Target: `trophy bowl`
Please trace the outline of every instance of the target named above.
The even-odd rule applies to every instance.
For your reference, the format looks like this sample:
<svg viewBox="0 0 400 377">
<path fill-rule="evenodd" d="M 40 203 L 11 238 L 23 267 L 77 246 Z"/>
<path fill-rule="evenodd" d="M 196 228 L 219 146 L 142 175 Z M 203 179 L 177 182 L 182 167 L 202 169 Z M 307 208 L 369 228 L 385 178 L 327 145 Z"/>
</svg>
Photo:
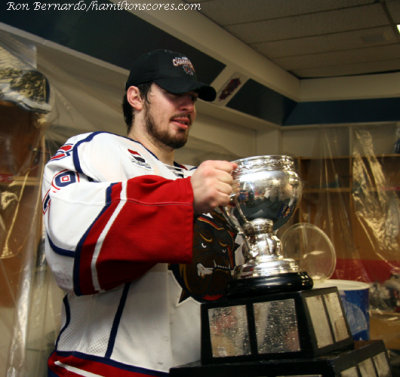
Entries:
<svg viewBox="0 0 400 377">
<path fill-rule="evenodd" d="M 300 271 L 298 266 L 294 259 L 284 257 L 280 241 L 275 232 L 289 220 L 296 208 L 302 193 L 302 183 L 294 167 L 294 160 L 290 156 L 280 155 L 266 155 L 245 158 L 234 161 L 238 166 L 233 173 L 234 182 L 230 205 L 223 207 L 222 211 L 226 219 L 244 239 L 243 251 L 244 263 L 235 266 L 233 279 L 228 286 L 228 296 L 245 296 L 270 292 L 307 289 L 312 288 L 313 284 L 312 280 L 305 271 Z"/>
</svg>

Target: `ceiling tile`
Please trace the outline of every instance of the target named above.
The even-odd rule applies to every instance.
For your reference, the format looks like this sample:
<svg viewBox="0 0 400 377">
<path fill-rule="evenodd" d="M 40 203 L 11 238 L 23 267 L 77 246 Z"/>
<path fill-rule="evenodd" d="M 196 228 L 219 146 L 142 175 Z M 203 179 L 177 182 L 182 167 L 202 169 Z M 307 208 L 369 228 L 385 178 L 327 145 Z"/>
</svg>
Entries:
<svg viewBox="0 0 400 377">
<path fill-rule="evenodd" d="M 357 49 L 351 50 L 308 55 L 300 56 L 286 57 L 274 59 L 275 62 L 286 69 L 291 71 L 294 69 L 309 68 L 313 67 L 337 65 L 342 64 L 349 64 L 370 61 L 374 62 L 375 61 L 390 60 L 400 58 L 400 45 L 390 45 L 386 46 L 383 46 L 371 48 Z"/>
<path fill-rule="evenodd" d="M 387 44 L 392 44 L 396 42 L 397 38 L 392 27 L 388 26 L 361 30 L 332 34 L 309 37 L 270 42 L 255 44 L 250 44 L 253 48 L 270 58 L 284 57 L 288 56 L 312 54 L 316 53 L 334 51 L 342 51 L 348 49 L 364 48 L 370 46 L 377 46 Z"/>
<path fill-rule="evenodd" d="M 395 23 L 400 23 L 400 1 L 398 0 L 387 0 L 386 3 L 387 8 L 390 14 L 390 15 Z"/>
<path fill-rule="evenodd" d="M 201 12 L 213 20 L 220 25 L 224 26 L 242 23 L 253 22 L 304 14 L 340 9 L 348 8 L 356 6 L 372 4 L 376 0 L 325 0 L 321 1 L 309 0 L 253 0 L 249 1 L 237 0 L 214 0 L 201 3 Z M 195 0 L 190 0 L 190 2 L 195 2 Z"/>
<path fill-rule="evenodd" d="M 388 24 L 387 18 L 382 8 L 378 3 L 357 8 L 352 8 L 319 13 L 296 16 L 286 18 L 263 21 L 246 24 L 232 25 L 227 27 L 227 30 L 242 40 L 248 43 L 279 40 L 332 33 L 386 25 Z"/>
<path fill-rule="evenodd" d="M 296 68 L 294 73 L 297 77 L 302 78 L 332 77 L 339 76 L 357 75 L 398 71 L 400 70 L 400 59 L 392 59 L 394 60 L 389 60 L 377 62 L 364 62 L 352 64 L 341 64 L 322 67 L 305 68 L 299 69 Z"/>
<path fill-rule="evenodd" d="M 400 45 L 400 37 L 395 30 L 394 23 L 400 23 L 400 0 L 201 0 L 201 13 L 258 52 L 282 68 L 300 77 L 322 77 L 396 71 L 400 71 L 398 59 L 398 49 Z M 183 0 L 192 3 L 197 0 Z"/>
</svg>

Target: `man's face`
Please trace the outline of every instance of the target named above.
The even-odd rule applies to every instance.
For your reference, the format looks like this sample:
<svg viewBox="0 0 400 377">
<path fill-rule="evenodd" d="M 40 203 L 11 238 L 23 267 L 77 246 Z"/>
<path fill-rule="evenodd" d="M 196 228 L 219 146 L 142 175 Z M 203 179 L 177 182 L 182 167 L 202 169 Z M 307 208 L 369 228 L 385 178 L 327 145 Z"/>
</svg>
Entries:
<svg viewBox="0 0 400 377">
<path fill-rule="evenodd" d="M 189 130 L 196 117 L 196 113 L 195 102 L 198 95 L 194 92 L 190 92 L 178 95 L 170 93 L 161 88 L 154 83 L 148 95 L 148 101 L 144 105 L 146 128 L 148 133 L 155 143 L 173 149 L 177 149 L 183 147 L 187 140 L 189 134 Z"/>
</svg>

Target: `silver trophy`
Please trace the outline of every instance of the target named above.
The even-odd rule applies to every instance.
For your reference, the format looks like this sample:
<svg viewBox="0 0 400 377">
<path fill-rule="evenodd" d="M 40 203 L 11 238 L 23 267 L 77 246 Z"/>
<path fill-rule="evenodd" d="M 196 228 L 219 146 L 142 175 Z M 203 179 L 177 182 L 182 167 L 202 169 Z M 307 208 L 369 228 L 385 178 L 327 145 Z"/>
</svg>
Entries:
<svg viewBox="0 0 400 377">
<path fill-rule="evenodd" d="M 295 171 L 293 158 L 286 156 L 256 156 L 235 161 L 239 167 L 233 172 L 234 181 L 231 205 L 221 208 L 227 222 L 243 236 L 245 257 L 243 262 L 237 260 L 233 278 L 228 284 L 226 295 L 218 300 L 207 300 L 201 304 L 201 363 L 191 363 L 178 370 L 171 369 L 171 376 L 235 375 L 256 376 L 262 375 L 287 376 L 331 376 L 340 374 L 348 376 L 357 374 L 361 365 L 371 367 L 368 376 L 380 367 L 389 377 L 388 362 L 382 341 L 375 350 L 373 344 L 368 342 L 368 351 L 364 352 L 357 346 L 352 354 L 354 343 L 337 287 L 312 289 L 313 281 L 306 272 L 300 270 L 294 259 L 285 257 L 276 231 L 289 220 L 296 208 L 302 192 L 302 183 Z"/>
<path fill-rule="evenodd" d="M 233 173 L 234 180 L 233 191 L 230 205 L 222 208 L 223 213 L 229 223 L 244 237 L 244 263 L 236 266 L 233 280 L 228 287 L 228 295 L 235 296 L 245 296 L 275 291 L 296 290 L 312 288 L 313 284 L 312 280 L 305 271 L 300 271 L 298 266 L 293 259 L 284 257 L 280 241 L 276 234 L 277 230 L 288 221 L 296 208 L 302 192 L 302 183 L 294 168 L 294 161 L 290 156 L 278 155 L 267 155 L 245 158 L 234 161 L 239 166 Z"/>
</svg>

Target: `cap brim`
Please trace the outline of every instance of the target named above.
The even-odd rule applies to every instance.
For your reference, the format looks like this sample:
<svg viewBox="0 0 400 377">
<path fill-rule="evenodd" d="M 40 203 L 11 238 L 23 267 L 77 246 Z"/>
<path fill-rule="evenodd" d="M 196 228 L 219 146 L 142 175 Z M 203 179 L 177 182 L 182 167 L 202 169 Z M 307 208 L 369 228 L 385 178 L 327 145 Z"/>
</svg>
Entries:
<svg viewBox="0 0 400 377">
<path fill-rule="evenodd" d="M 177 78 L 159 79 L 154 80 L 155 83 L 165 90 L 172 93 L 176 94 L 180 94 L 189 92 L 193 91 L 198 93 L 200 99 L 207 101 L 214 101 L 216 97 L 216 92 L 214 88 L 208 85 L 198 81 L 194 80 L 186 80 Z"/>
</svg>

